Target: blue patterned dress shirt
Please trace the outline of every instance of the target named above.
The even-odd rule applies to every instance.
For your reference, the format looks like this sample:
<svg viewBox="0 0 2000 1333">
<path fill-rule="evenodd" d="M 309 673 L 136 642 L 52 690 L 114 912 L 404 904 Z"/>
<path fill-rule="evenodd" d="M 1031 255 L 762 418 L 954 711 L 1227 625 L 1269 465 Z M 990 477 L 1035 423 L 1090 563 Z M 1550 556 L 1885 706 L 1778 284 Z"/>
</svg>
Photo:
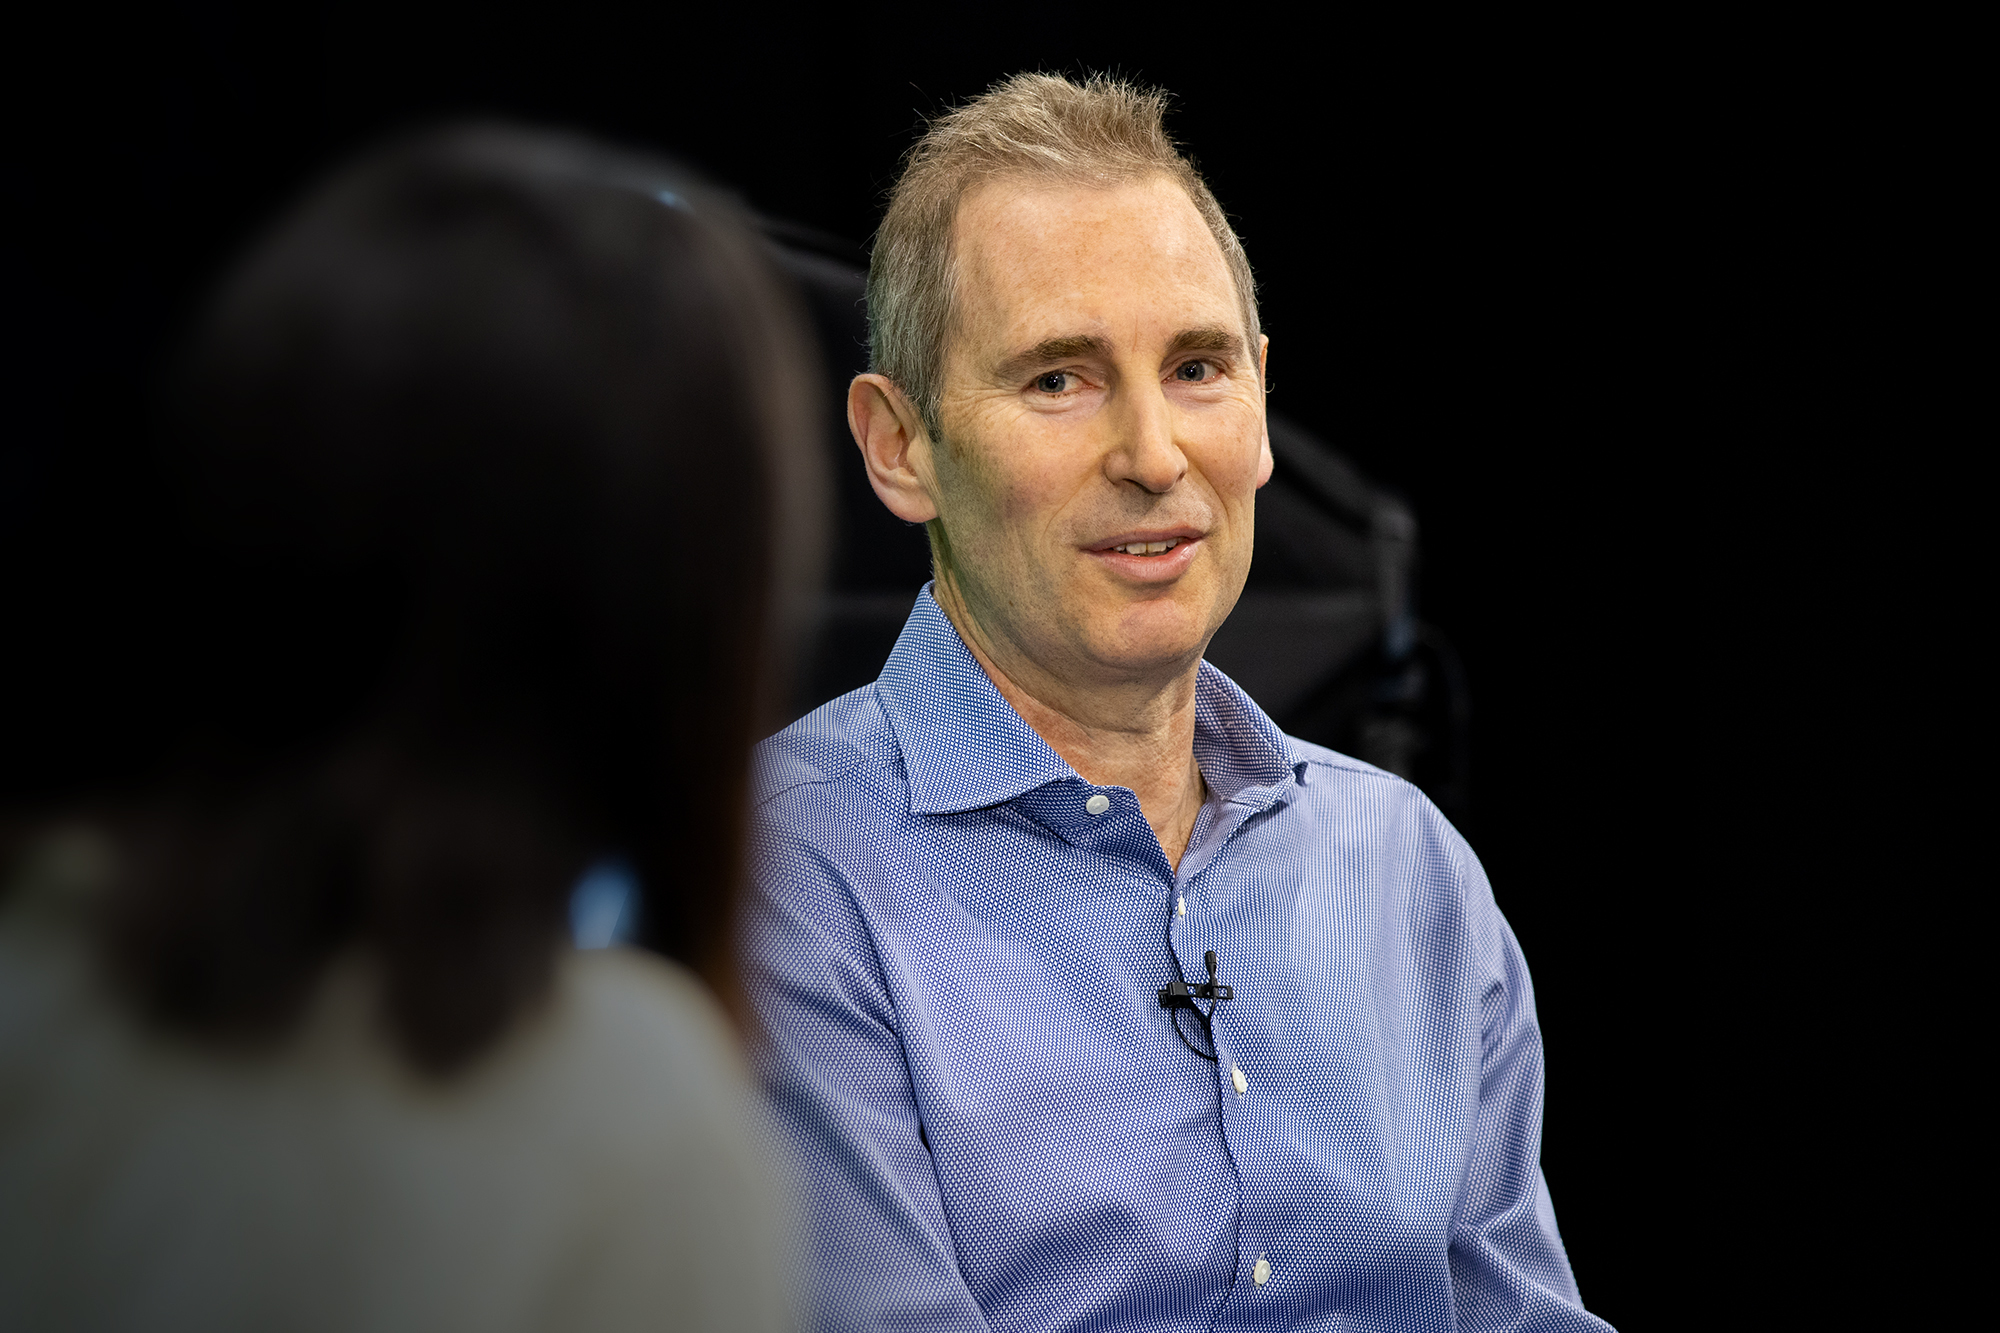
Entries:
<svg viewBox="0 0 2000 1333">
<path fill-rule="evenodd" d="M 959 1330 L 1605 1330 L 1581 1307 L 1539 1168 L 1543 1056 L 1527 967 L 1471 850 L 1420 791 L 1373 767 L 1286 736 L 1222 673 L 1202 664 L 1194 752 L 1210 794 L 1176 873 L 1128 789 L 1089 785 L 1005 703 L 926 589 L 877 682 L 820 707 L 761 748 L 755 821 L 760 854 L 746 933 L 748 985 L 768 1030 L 760 1068 L 801 1178 L 821 1327 Z M 1206 982 L 1208 950 L 1233 998 L 1213 1002 L 1212 1026 L 1159 1000 L 1169 981 Z"/>
</svg>

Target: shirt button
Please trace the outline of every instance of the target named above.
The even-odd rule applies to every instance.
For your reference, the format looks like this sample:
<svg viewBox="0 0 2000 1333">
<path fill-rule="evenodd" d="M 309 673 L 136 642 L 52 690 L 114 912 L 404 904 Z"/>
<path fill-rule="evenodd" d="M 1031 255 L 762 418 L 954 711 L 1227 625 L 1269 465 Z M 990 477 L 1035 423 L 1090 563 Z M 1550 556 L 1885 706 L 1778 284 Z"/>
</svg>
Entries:
<svg viewBox="0 0 2000 1333">
<path fill-rule="evenodd" d="M 1085 808 L 1092 816 L 1101 816 L 1110 808 L 1110 799 L 1100 792 L 1089 797 L 1085 803 Z"/>
<path fill-rule="evenodd" d="M 1267 1283 L 1271 1274 L 1271 1267 L 1266 1258 L 1260 1256 L 1253 1269 L 1253 1278 L 1256 1284 L 1261 1287 Z"/>
<path fill-rule="evenodd" d="M 1247 1093 L 1248 1079 L 1239 1066 L 1232 1064 L 1232 1081 L 1237 1093 L 1241 1095 Z"/>
<path fill-rule="evenodd" d="M 1180 896 L 1177 901 L 1177 915 L 1181 917 L 1185 917 L 1187 913 L 1184 896 Z"/>
</svg>

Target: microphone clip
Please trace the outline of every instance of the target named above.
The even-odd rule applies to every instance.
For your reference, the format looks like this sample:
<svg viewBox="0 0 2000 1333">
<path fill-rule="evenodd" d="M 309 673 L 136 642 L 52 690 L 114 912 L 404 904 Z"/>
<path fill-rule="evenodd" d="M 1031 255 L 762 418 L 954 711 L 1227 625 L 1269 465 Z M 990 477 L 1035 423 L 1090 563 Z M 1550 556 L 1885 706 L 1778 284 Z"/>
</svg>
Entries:
<svg viewBox="0 0 2000 1333">
<path fill-rule="evenodd" d="M 1215 951 L 1209 949 L 1204 957 L 1208 972 L 1208 981 L 1191 985 L 1178 978 L 1159 990 L 1158 999 L 1161 1008 L 1169 1010 L 1182 1007 L 1199 1010 L 1193 1001 L 1207 998 L 1212 1004 L 1233 998 L 1233 987 L 1217 981 L 1217 959 Z"/>
</svg>

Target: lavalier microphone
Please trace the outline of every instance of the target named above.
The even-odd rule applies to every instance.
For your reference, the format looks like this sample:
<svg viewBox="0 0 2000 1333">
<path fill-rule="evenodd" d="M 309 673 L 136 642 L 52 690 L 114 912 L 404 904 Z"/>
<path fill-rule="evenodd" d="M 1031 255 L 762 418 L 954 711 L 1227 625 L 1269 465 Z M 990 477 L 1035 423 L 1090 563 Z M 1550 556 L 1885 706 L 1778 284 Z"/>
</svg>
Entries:
<svg viewBox="0 0 2000 1333">
<path fill-rule="evenodd" d="M 1233 987 L 1217 980 L 1217 953 L 1211 949 L 1203 955 L 1209 976 L 1207 982 L 1191 985 L 1178 978 L 1159 990 L 1159 1006 L 1164 1009 L 1187 1007 L 1199 1010 L 1193 1001 L 1207 998 L 1212 1004 L 1233 998 Z"/>
</svg>

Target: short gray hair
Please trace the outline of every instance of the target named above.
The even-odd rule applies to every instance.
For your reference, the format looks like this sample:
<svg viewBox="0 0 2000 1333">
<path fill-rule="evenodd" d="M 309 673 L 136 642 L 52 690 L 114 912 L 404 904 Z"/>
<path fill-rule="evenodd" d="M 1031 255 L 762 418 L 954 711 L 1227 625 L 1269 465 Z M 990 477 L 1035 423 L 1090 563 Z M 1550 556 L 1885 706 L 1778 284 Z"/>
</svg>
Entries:
<svg viewBox="0 0 2000 1333">
<path fill-rule="evenodd" d="M 1109 186 L 1162 174 L 1183 188 L 1213 235 L 1232 277 L 1253 354 L 1261 334 L 1253 276 L 1242 246 L 1214 196 L 1162 126 L 1166 93 L 1097 74 L 1080 85 L 1060 76 L 1023 73 L 999 82 L 978 98 L 937 118 L 908 153 L 872 250 L 868 284 L 871 366 L 907 393 L 933 438 L 937 438 L 946 345 L 955 325 L 954 225 L 959 206 L 973 188 L 998 177 L 1021 176 L 1059 182 Z"/>
</svg>

